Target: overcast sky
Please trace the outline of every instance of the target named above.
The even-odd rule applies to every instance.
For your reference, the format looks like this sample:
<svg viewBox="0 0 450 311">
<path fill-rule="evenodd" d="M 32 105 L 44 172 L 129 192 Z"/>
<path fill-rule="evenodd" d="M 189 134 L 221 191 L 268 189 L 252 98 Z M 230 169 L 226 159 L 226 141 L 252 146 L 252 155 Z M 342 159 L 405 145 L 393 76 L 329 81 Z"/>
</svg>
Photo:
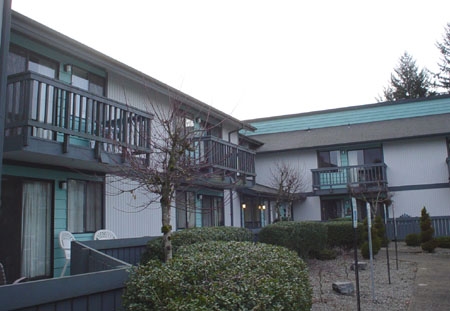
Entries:
<svg viewBox="0 0 450 311">
<path fill-rule="evenodd" d="M 217 1 L 211 0 L 72 0 L 11 0 L 13 9 L 64 34 L 227 113 L 239 119 L 247 119 L 374 103 L 385 87 L 400 57 L 405 51 L 412 55 L 419 67 L 436 71 L 440 55 L 435 43 L 442 40 L 446 24 L 450 21 L 450 0 L 379 0 L 375 1 L 355 0 L 292 1 L 236 0 Z"/>
</svg>

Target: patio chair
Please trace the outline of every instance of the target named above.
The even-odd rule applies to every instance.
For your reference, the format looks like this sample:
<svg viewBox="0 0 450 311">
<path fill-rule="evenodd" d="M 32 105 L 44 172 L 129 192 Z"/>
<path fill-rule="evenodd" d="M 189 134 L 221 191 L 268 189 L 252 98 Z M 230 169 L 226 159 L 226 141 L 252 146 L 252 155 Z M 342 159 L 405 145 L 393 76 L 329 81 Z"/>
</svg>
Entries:
<svg viewBox="0 0 450 311">
<path fill-rule="evenodd" d="M 61 231 L 59 235 L 59 237 L 60 247 L 63 249 L 66 261 L 63 269 L 60 276 L 62 277 L 64 274 L 66 270 L 67 266 L 70 261 L 71 253 L 71 242 L 76 240 L 72 233 L 68 231 Z"/>
<path fill-rule="evenodd" d="M 0 263 L 0 286 L 2 285 L 6 285 L 7 283 L 6 275 L 4 267 L 2 263 Z M 12 284 L 16 284 L 25 280 L 26 278 L 27 277 L 22 277 L 20 278 L 15 280 Z"/>
<path fill-rule="evenodd" d="M 110 230 L 106 229 L 102 229 L 97 231 L 96 231 L 94 235 L 94 240 L 104 240 L 117 239 L 117 236 Z"/>
</svg>

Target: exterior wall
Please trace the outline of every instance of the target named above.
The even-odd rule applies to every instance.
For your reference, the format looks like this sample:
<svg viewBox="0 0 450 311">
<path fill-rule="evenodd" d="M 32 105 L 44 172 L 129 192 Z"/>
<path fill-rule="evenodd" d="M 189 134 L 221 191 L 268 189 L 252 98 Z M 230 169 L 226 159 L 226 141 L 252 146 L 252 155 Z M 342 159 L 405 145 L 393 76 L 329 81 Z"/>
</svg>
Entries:
<svg viewBox="0 0 450 311">
<path fill-rule="evenodd" d="M 292 167 L 298 169 L 304 185 L 303 191 L 307 193 L 312 191 L 312 174 L 310 168 L 317 168 L 317 158 L 316 151 L 312 150 L 303 150 L 301 151 L 295 151 L 261 154 L 257 154 L 256 161 L 257 183 L 268 186 L 270 186 L 272 175 L 276 166 L 276 163 L 284 161 L 292 165 Z"/>
<path fill-rule="evenodd" d="M 383 144 L 384 160 L 387 166 L 388 187 L 425 185 L 443 183 L 448 183 L 448 168 L 446 162 L 447 155 L 446 142 L 445 138 L 440 137 L 438 138 L 432 138 L 403 141 L 388 142 Z"/>
<path fill-rule="evenodd" d="M 150 103 L 155 104 L 167 105 L 169 101 L 168 97 L 149 88 L 145 87 L 144 79 L 142 80 L 142 84 L 128 80 L 114 73 L 108 73 L 107 90 L 107 97 L 114 100 L 121 102 L 141 110 L 148 112 L 152 112 Z"/>
<path fill-rule="evenodd" d="M 298 204 L 294 205 L 294 210 L 293 212 L 295 221 L 314 220 L 321 220 L 320 200 L 320 196 L 308 196 L 305 201 Z"/>
<path fill-rule="evenodd" d="M 395 192 L 393 198 L 395 217 L 399 217 L 406 214 L 412 217 L 420 217 L 422 208 L 425 206 L 430 216 L 446 216 L 450 215 L 450 188 L 442 188 L 440 189 L 431 189 L 421 190 L 401 191 Z M 389 209 L 390 217 L 392 217 L 392 207 Z"/>
<path fill-rule="evenodd" d="M 431 216 L 443 216 L 450 215 L 450 194 L 448 170 L 446 161 L 447 153 L 446 140 L 442 137 L 437 138 L 417 139 L 412 141 L 390 142 L 383 145 L 385 162 L 387 165 L 388 186 L 392 191 L 396 217 L 406 214 L 413 217 L 419 217 L 422 208 L 425 206 Z"/>
<path fill-rule="evenodd" d="M 161 210 L 159 201 L 153 202 L 156 196 L 140 191 L 135 191 L 133 195 L 127 192 L 123 193 L 118 193 L 127 187 L 132 188 L 133 184 L 132 180 L 124 180 L 120 178 L 112 176 L 108 176 L 106 180 L 105 215 L 105 220 L 106 228 L 112 230 L 116 234 L 118 238 L 125 238 L 149 236 L 157 236 L 161 235 Z M 175 229 L 175 212 L 173 209 L 172 214 L 172 225 Z"/>
<path fill-rule="evenodd" d="M 293 167 L 298 169 L 302 180 L 303 186 L 301 191 L 305 193 L 312 193 L 312 174 L 310 169 L 317 167 L 317 155 L 315 150 L 302 150 L 300 151 L 294 151 L 275 153 L 257 154 L 256 166 L 257 178 L 257 183 L 265 185 L 270 187 L 273 174 L 277 162 L 281 162 L 283 161 L 292 165 Z M 320 197 L 308 196 L 306 200 L 300 203 L 294 205 L 293 210 L 294 220 L 321 220 L 320 203 Z"/>
</svg>

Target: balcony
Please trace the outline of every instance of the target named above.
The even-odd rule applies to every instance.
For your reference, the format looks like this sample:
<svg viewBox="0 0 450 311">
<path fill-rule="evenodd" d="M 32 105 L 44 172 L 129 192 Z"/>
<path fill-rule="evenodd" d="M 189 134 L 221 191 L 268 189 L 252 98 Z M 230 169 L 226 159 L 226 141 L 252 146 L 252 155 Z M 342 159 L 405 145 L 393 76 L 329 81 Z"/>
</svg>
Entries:
<svg viewBox="0 0 450 311">
<path fill-rule="evenodd" d="M 110 169 L 111 164 L 118 164 L 122 163 L 126 154 L 138 154 L 148 158 L 150 153 L 150 135 L 152 115 L 112 100 L 98 96 L 55 80 L 30 72 L 13 75 L 8 78 L 7 95 L 5 114 L 5 136 L 4 155 L 6 159 L 67 167 L 100 171 Z"/>
<path fill-rule="evenodd" d="M 313 191 L 315 195 L 347 194 L 351 192 L 363 194 L 364 193 L 386 191 L 387 186 L 386 167 L 385 163 L 379 163 L 373 164 L 351 166 L 333 167 L 321 168 L 312 170 Z"/>
<path fill-rule="evenodd" d="M 202 137 L 197 137 L 193 139 L 193 150 L 190 154 L 190 158 L 195 164 L 200 166 L 203 170 L 207 171 L 205 176 L 218 176 L 232 183 L 240 183 L 245 184 L 250 181 L 253 185 L 256 176 L 255 169 L 255 152 L 241 146 L 233 144 L 213 136 L 204 136 Z"/>
</svg>

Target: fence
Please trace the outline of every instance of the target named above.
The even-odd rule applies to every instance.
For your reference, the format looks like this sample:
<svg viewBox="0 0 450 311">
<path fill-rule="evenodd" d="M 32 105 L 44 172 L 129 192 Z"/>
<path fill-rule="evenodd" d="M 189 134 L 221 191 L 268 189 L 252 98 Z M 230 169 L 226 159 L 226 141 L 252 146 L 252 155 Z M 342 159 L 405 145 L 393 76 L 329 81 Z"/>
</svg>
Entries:
<svg viewBox="0 0 450 311">
<path fill-rule="evenodd" d="M 395 219 L 395 224 L 397 231 L 397 240 L 404 240 L 408 234 L 416 233 L 416 234 L 420 233 L 420 217 L 401 217 Z M 439 216 L 437 217 L 431 217 L 432 226 L 434 229 L 434 237 L 445 236 L 450 236 L 450 216 Z M 394 228 L 394 219 L 388 219 L 387 228 L 386 228 L 388 237 L 391 241 L 395 239 Z"/>
<path fill-rule="evenodd" d="M 106 311 L 123 310 L 121 299 L 125 282 L 128 278 L 131 265 L 138 263 L 147 242 L 154 237 L 78 242 L 72 242 L 71 271 L 71 276 L 0 286 L 0 310 L 16 310 L 31 311 L 48 310 L 87 311 Z"/>
</svg>

